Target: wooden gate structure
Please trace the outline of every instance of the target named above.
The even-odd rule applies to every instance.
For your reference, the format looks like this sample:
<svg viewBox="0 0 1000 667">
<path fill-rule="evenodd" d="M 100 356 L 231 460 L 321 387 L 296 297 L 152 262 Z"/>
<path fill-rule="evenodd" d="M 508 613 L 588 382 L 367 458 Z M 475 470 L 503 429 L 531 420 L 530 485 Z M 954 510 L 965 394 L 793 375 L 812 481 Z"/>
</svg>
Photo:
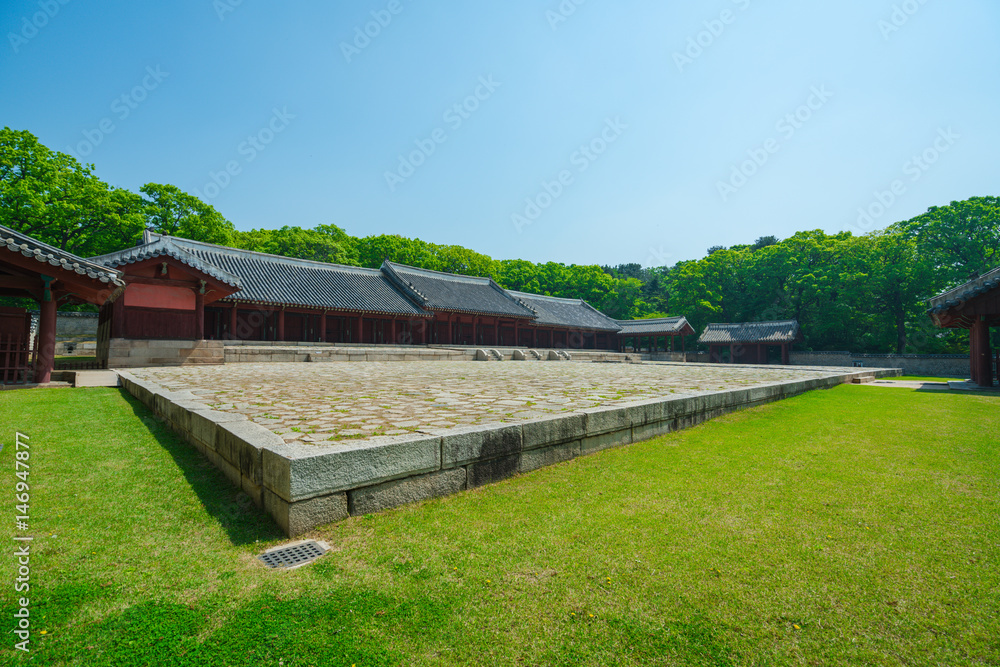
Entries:
<svg viewBox="0 0 1000 667">
<path fill-rule="evenodd" d="M 29 382 L 44 384 L 50 381 L 54 363 L 57 308 L 59 304 L 82 303 L 101 305 L 124 286 L 120 272 L 89 261 L 0 225 L 0 295 L 32 299 L 39 304 L 39 321 L 34 346 L 28 345 L 23 324 L 8 323 L 11 329 L 4 341 L 0 339 L 0 361 L 3 365 L 2 380 L 4 384 Z M 12 322 L 22 316 L 15 313 L 9 313 Z"/>
<path fill-rule="evenodd" d="M 1000 355 L 994 356 L 991 346 L 991 328 L 1000 327 L 1000 266 L 982 276 L 931 299 L 928 313 L 938 327 L 968 329 L 970 339 L 970 375 L 973 382 L 983 387 L 991 387 L 997 378 L 997 368 L 1000 364 Z"/>
</svg>

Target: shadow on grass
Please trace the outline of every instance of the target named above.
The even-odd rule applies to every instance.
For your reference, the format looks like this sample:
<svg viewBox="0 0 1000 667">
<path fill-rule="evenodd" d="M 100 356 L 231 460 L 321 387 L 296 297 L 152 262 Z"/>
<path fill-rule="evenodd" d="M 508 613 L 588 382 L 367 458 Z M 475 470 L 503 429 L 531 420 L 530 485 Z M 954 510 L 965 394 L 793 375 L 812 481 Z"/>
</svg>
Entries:
<svg viewBox="0 0 1000 667">
<path fill-rule="evenodd" d="M 285 535 L 271 517 L 262 509 L 255 506 L 248 495 L 234 486 L 224 474 L 213 466 L 208 459 L 174 432 L 144 405 L 122 388 L 120 392 L 136 416 L 148 427 L 150 434 L 162 448 L 170 454 L 208 513 L 218 521 L 234 546 L 283 539 Z"/>
<path fill-rule="evenodd" d="M 947 394 L 957 396 L 974 396 L 1000 398 L 1000 390 L 996 389 L 968 390 L 954 390 L 950 388 L 945 384 L 935 384 L 925 383 L 923 386 L 914 390 L 919 393 L 928 393 Z"/>
<path fill-rule="evenodd" d="M 659 626 L 633 616 L 558 621 L 543 644 L 528 651 L 513 645 L 494 646 L 488 630 L 469 628 L 463 620 L 463 605 L 453 600 L 420 596 L 401 597 L 361 588 L 330 587 L 319 597 L 304 595 L 286 598 L 269 593 L 236 603 L 219 595 L 192 605 L 163 600 L 139 602 L 96 622 L 75 625 L 40 640 L 32 649 L 48 664 L 85 664 L 89 666 L 115 666 L 283 665 L 290 667 L 313 665 L 354 665 L 377 666 L 404 665 L 420 661 L 453 664 L 480 664 L 518 661 L 539 665 L 649 664 L 671 661 L 687 665 L 729 667 L 737 658 L 704 616 L 687 609 L 687 615 Z M 499 659 L 495 652 L 506 654 L 507 660 Z"/>
</svg>

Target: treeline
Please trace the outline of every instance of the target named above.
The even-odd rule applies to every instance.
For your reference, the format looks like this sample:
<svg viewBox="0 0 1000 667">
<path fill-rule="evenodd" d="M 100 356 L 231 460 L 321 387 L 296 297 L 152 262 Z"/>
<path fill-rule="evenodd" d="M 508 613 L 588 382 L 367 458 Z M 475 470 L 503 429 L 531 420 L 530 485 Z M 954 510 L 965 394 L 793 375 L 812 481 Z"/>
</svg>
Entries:
<svg viewBox="0 0 1000 667">
<path fill-rule="evenodd" d="M 171 185 L 147 184 L 137 193 L 107 185 L 71 156 L 49 150 L 27 131 L 0 131 L 0 223 L 84 257 L 110 252 L 135 243 L 144 230 L 290 257 L 376 268 L 386 259 L 419 267 L 467 275 L 490 276 L 505 288 L 562 297 L 581 298 L 618 320 L 683 313 L 699 332 L 709 322 L 797 319 L 801 323 L 807 349 L 931 353 L 964 352 L 964 332 L 935 330 L 925 313 L 927 298 L 1000 265 L 1000 200 L 996 197 L 978 197 L 932 209 L 920 216 L 865 235 L 803 231 L 783 240 L 767 235 L 751 245 L 710 248 L 706 257 L 665 267 L 573 265 L 495 259 L 460 246 L 436 244 L 395 235 L 352 237 L 337 225 L 239 231 L 213 207 Z"/>
</svg>

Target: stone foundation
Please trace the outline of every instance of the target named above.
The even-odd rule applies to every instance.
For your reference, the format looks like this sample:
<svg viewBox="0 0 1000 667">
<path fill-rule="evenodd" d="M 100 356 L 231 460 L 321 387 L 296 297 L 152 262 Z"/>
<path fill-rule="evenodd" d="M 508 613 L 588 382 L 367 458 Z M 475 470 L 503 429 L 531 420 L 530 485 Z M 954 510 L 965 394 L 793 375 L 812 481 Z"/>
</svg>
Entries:
<svg viewBox="0 0 1000 667">
<path fill-rule="evenodd" d="M 546 418 L 443 429 L 429 428 L 405 435 L 371 437 L 365 440 L 344 440 L 324 446 L 289 442 L 242 414 L 213 411 L 189 390 L 171 392 L 127 372 L 119 372 L 124 388 L 166 421 L 271 516 L 290 537 L 351 515 L 364 514 L 491 483 L 582 455 L 643 440 L 695 425 L 730 412 L 760 405 L 861 378 L 899 376 L 899 369 L 869 370 L 827 374 L 818 377 L 669 398 L 664 396 L 611 406 L 582 409 Z"/>
<path fill-rule="evenodd" d="M 114 338 L 109 341 L 106 358 L 108 368 L 130 368 L 156 366 L 178 366 L 212 364 L 221 364 L 225 362 L 225 349 L 222 341 L 200 340 L 141 340 Z M 99 359 L 103 351 L 98 351 Z"/>
</svg>

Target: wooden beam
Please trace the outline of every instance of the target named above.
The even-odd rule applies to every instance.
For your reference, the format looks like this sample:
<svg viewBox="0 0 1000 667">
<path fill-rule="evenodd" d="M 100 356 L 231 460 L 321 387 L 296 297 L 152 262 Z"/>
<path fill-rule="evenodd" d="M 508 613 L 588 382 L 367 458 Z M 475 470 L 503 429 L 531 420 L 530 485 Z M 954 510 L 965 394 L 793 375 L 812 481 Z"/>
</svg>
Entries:
<svg viewBox="0 0 1000 667">
<path fill-rule="evenodd" d="M 141 284 L 163 286 L 178 287 L 190 289 L 199 289 L 201 284 L 200 280 L 181 280 L 166 278 L 150 277 L 126 275 L 124 278 L 126 284 Z"/>
<path fill-rule="evenodd" d="M 27 277 L 21 277 L 6 275 L 0 275 L 0 288 L 8 289 L 29 290 L 36 290 L 42 287 L 43 283 L 39 278 Z"/>
</svg>

